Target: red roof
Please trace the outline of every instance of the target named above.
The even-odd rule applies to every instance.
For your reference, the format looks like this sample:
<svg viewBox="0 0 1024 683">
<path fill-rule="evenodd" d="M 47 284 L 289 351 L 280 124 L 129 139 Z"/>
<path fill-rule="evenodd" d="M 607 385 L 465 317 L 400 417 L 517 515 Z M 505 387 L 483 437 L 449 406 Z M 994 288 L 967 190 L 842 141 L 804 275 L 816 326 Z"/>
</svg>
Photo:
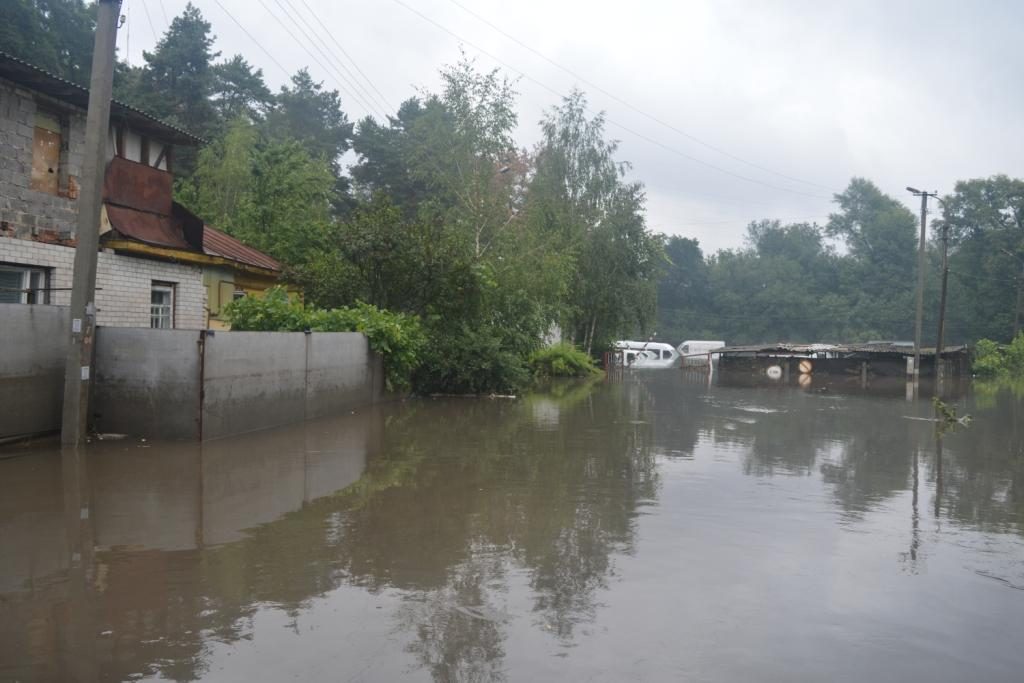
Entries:
<svg viewBox="0 0 1024 683">
<path fill-rule="evenodd" d="M 278 272 L 282 270 L 281 264 L 267 254 L 246 245 L 227 234 L 209 225 L 204 225 L 203 232 L 203 251 L 208 255 L 220 257 L 247 265 Z"/>
</svg>

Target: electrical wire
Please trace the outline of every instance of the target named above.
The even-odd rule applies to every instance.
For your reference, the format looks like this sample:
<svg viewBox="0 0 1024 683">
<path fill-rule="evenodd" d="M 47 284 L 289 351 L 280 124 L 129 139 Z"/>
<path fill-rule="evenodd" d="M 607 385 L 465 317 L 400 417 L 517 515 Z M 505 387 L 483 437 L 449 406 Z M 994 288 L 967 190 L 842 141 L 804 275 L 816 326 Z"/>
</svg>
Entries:
<svg viewBox="0 0 1024 683">
<path fill-rule="evenodd" d="M 375 100 L 370 92 L 360 83 L 358 79 L 327 45 L 316 31 L 290 2 L 289 0 L 282 0 L 281 9 L 287 14 L 294 24 L 298 26 L 295 17 L 299 19 L 308 31 L 307 35 L 311 35 L 319 43 L 314 47 L 324 56 L 334 69 L 334 73 L 343 79 L 347 85 L 360 94 L 364 102 L 371 104 L 378 115 L 383 116 L 382 111 L 379 107 L 380 103 Z M 351 79 L 345 77 L 338 71 L 337 66 L 345 70 Z M 288 10 L 283 6 L 287 4 Z"/>
<path fill-rule="evenodd" d="M 284 74 L 287 78 L 293 74 L 287 69 L 258 41 L 248 31 L 234 16 L 232 13 L 227 10 L 219 0 L 212 0 L 238 27 Z"/>
<path fill-rule="evenodd" d="M 706 148 L 739 162 L 768 173 L 793 181 L 833 192 L 839 191 L 824 185 L 780 172 L 735 155 L 671 124 L 643 110 L 559 63 L 505 31 L 495 24 L 467 7 L 456 0 L 448 0 L 453 4 L 505 37 L 576 79 L 633 111 L 658 124 Z"/>
<path fill-rule="evenodd" d="M 169 29 L 170 23 L 163 0 L 159 0 L 159 3 L 164 20 L 165 24 Z"/>
<path fill-rule="evenodd" d="M 270 14 L 288 34 L 296 44 L 326 73 L 330 75 L 331 71 L 319 60 L 291 30 L 288 25 L 283 22 L 263 0 L 258 0 L 259 4 Z M 336 80 L 334 80 L 335 85 L 358 105 L 362 107 L 367 114 L 373 115 L 373 108 L 369 106 L 357 96 Z"/>
<path fill-rule="evenodd" d="M 831 201 L 832 197 L 806 192 L 777 185 L 731 171 L 667 145 L 610 118 L 604 117 L 607 122 L 638 138 L 683 158 L 711 169 L 747 182 L 760 185 L 785 192 Z M 401 0 L 392 1 L 429 23 L 517 74 L 561 98 L 565 98 L 564 94 L 533 77 L 462 37 Z M 586 106 L 587 113 L 597 116 L 601 114 Z"/>
<path fill-rule="evenodd" d="M 349 54 L 338 41 L 331 32 L 325 30 L 328 36 L 341 52 L 351 63 L 356 70 L 366 81 L 379 97 L 381 102 L 385 105 L 385 109 L 390 111 L 395 109 L 375 84 L 362 70 L 354 59 Z M 325 26 L 311 7 L 306 2 L 306 0 L 300 0 L 320 26 Z"/>
<path fill-rule="evenodd" d="M 154 44 L 159 42 L 159 36 L 155 29 L 148 7 L 148 5 L 145 0 L 141 0 L 152 35 L 154 40 Z"/>
</svg>

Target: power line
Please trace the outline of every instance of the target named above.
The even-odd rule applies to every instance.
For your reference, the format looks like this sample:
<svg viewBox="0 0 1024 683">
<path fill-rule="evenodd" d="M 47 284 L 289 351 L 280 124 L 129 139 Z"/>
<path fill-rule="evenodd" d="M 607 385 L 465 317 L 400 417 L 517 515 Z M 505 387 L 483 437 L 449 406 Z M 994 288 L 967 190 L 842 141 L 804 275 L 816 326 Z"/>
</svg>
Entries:
<svg viewBox="0 0 1024 683">
<path fill-rule="evenodd" d="M 155 43 L 159 42 L 159 38 L 154 26 L 147 3 L 143 0 L 142 3 L 151 32 Z"/>
<path fill-rule="evenodd" d="M 627 126 L 609 118 L 605 117 L 607 122 L 647 142 L 688 160 L 744 181 L 764 186 L 781 191 L 831 201 L 831 197 L 805 192 L 777 185 L 739 174 L 688 154 L 641 133 Z M 461 42 L 473 48 L 508 69 L 561 98 L 565 98 L 564 94 L 502 60 L 496 56 L 469 41 L 400 0 L 392 0 L 397 4 L 408 10 L 439 29 L 451 35 Z M 592 115 L 602 115 L 586 106 L 586 111 Z"/>
<path fill-rule="evenodd" d="M 296 44 L 300 46 L 307 55 L 326 73 L 330 76 L 331 72 L 315 55 L 306 48 L 305 43 L 298 38 L 291 30 L 270 8 L 263 0 L 258 0 L 260 4 L 280 25 L 288 34 Z M 346 88 L 339 82 L 335 80 L 335 85 L 354 101 L 358 104 L 369 114 L 375 113 L 372 108 L 361 99 Z M 291 19 L 290 15 L 284 13 Z M 303 33 L 300 27 L 299 32 Z"/>
<path fill-rule="evenodd" d="M 161 9 L 166 26 L 170 27 L 170 21 L 168 20 L 168 16 L 164 4 L 163 0 L 159 0 L 159 4 Z"/>
<path fill-rule="evenodd" d="M 377 94 L 387 110 L 393 110 L 395 109 L 374 83 L 362 70 L 356 62 L 341 45 L 330 31 L 325 31 L 331 40 L 351 63 L 358 73 L 361 74 L 370 86 Z M 324 25 L 312 8 L 311 9 L 305 0 L 300 0 L 313 17 L 320 25 Z"/>
<path fill-rule="evenodd" d="M 637 107 L 559 63 L 505 31 L 493 23 L 462 4 L 456 0 L 448 0 L 453 4 L 502 35 L 561 70 L 622 105 L 658 124 L 692 141 L 729 158 L 765 172 L 790 180 L 830 191 L 837 192 L 833 188 L 786 174 L 758 164 L 733 154 L 701 139 Z"/>
<path fill-rule="evenodd" d="M 293 6 L 289 0 L 282 0 L 289 7 L 286 9 L 282 4 L 281 8 L 297 26 L 295 17 L 297 17 L 319 44 L 317 49 L 328 61 L 332 66 L 336 75 L 343 78 L 348 85 L 358 92 L 364 101 L 371 104 L 377 114 L 381 115 L 380 103 L 375 100 L 370 92 L 360 83 L 358 79 L 327 45 L 316 31 L 314 27 L 310 25 L 297 9 Z M 338 71 L 337 66 L 341 66 L 352 79 L 346 78 Z M 290 14 L 294 12 L 295 18 Z"/>
<path fill-rule="evenodd" d="M 343 92 L 360 106 L 370 115 L 376 114 L 380 115 L 357 94 L 352 92 L 331 75 L 332 71 L 321 62 L 291 30 L 287 24 L 285 24 L 263 0 L 257 0 L 260 4 L 280 25 L 303 51 L 330 77 L 334 80 L 335 85 Z M 304 33 L 299 25 L 284 8 L 283 5 L 278 5 L 299 31 L 299 33 Z M 314 42 L 313 47 L 322 53 L 319 47 Z"/>
<path fill-rule="evenodd" d="M 234 16 L 221 4 L 220 0 L 212 0 L 238 27 L 287 77 L 291 77 L 291 72 L 282 65 L 260 42 L 256 40 Z"/>
</svg>

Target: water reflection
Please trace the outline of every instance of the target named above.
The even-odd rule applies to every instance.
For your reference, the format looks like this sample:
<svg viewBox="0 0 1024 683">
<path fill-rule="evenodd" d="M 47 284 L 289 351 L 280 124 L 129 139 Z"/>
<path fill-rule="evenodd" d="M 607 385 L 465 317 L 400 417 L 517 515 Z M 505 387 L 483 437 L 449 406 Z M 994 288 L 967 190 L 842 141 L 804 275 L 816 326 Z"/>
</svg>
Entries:
<svg viewBox="0 0 1024 683">
<path fill-rule="evenodd" d="M 835 681 L 854 669 L 866 678 L 954 680 L 970 671 L 987 680 L 1008 680 L 1024 661 L 1011 642 L 1024 602 L 1024 516 L 1022 402 L 1011 393 L 959 399 L 958 410 L 976 414 L 970 429 L 943 432 L 919 418 L 932 416 L 928 401 L 776 388 L 723 387 L 673 373 L 625 374 L 613 382 L 567 386 L 518 401 L 414 401 L 329 420 L 202 445 L 118 442 L 0 461 L 0 679 L 85 681 L 156 677 L 178 680 L 278 680 L 285 677 L 390 680 L 401 677 L 447 681 L 569 677 L 791 680 L 796 669 Z M 1000 624 L 983 638 L 961 631 Z"/>
</svg>

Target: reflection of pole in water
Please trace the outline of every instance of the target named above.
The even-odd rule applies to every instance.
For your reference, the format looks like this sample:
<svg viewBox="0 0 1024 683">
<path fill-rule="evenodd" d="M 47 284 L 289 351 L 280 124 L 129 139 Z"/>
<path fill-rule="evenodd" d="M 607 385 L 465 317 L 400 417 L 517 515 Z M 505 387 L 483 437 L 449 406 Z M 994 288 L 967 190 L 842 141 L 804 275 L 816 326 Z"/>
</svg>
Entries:
<svg viewBox="0 0 1024 683">
<path fill-rule="evenodd" d="M 942 429 L 937 427 L 935 431 L 936 445 L 936 474 L 935 493 L 934 514 L 937 524 L 940 520 L 941 499 L 943 492 L 943 433 Z"/>
<path fill-rule="evenodd" d="M 70 557 L 69 570 L 69 608 L 67 616 L 67 652 L 62 667 L 67 681 L 93 681 L 99 679 L 96 664 L 95 642 L 96 632 L 93 600 L 89 584 L 93 565 L 93 547 L 92 520 L 94 516 L 90 499 L 86 468 L 86 452 L 78 446 L 62 449 L 61 464 L 65 529 Z"/>
<path fill-rule="evenodd" d="M 910 557 L 913 563 L 917 561 L 917 552 L 920 544 L 919 529 L 919 512 L 918 508 L 919 488 L 919 449 L 915 449 L 913 464 L 913 481 L 912 504 L 912 537 L 910 549 Z"/>
</svg>

